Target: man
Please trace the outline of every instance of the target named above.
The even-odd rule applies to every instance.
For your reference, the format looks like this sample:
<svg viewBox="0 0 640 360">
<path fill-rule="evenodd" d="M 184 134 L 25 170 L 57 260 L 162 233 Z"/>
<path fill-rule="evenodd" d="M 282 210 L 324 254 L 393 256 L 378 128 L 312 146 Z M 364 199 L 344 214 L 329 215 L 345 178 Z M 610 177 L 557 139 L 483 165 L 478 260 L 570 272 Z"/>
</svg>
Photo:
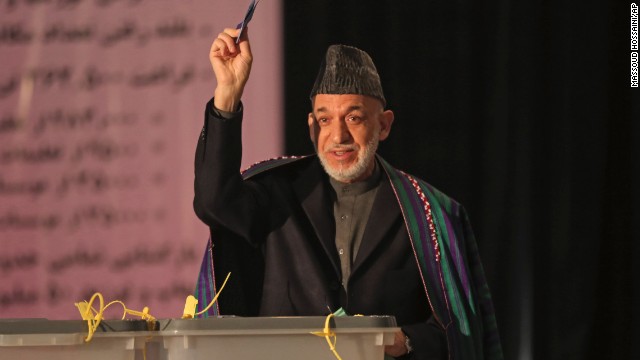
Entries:
<svg viewBox="0 0 640 360">
<path fill-rule="evenodd" d="M 260 163 L 240 175 L 242 106 L 240 101 L 253 61 L 246 31 L 236 45 L 237 30 L 227 28 L 212 43 L 210 58 L 217 81 L 214 97 L 205 110 L 205 122 L 196 153 L 194 207 L 197 214 L 211 229 L 211 240 L 204 258 L 196 292 L 203 307 L 221 284 L 220 273 L 233 272 L 234 276 L 212 314 L 279 316 L 297 316 L 326 315 L 341 308 L 350 314 L 394 315 L 402 330 L 396 334 L 395 343 L 384 348 L 388 356 L 411 359 L 500 359 L 502 355 L 490 298 L 470 226 L 463 207 L 422 181 L 395 169 L 375 154 L 378 143 L 388 137 L 395 117 L 386 104 L 375 65 L 366 53 L 353 47 L 334 45 L 329 48 L 311 93 L 312 111 L 307 118 L 311 136 L 318 156 L 279 159 Z"/>
</svg>

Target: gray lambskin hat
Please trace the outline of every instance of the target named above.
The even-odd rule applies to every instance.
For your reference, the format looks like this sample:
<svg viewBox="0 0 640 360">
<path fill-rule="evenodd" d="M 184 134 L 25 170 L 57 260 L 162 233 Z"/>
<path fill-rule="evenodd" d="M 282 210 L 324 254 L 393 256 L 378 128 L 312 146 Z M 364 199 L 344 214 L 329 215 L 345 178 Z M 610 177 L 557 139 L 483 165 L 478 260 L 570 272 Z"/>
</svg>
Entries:
<svg viewBox="0 0 640 360">
<path fill-rule="evenodd" d="M 382 101 L 383 106 L 386 106 L 386 101 L 384 97 L 380 79 L 374 63 L 367 53 L 357 48 L 344 45 L 331 45 L 328 49 L 324 58 L 321 64 L 320 69 L 310 95 L 311 100 L 316 94 L 347 94 L 366 95 L 374 97 Z"/>
</svg>

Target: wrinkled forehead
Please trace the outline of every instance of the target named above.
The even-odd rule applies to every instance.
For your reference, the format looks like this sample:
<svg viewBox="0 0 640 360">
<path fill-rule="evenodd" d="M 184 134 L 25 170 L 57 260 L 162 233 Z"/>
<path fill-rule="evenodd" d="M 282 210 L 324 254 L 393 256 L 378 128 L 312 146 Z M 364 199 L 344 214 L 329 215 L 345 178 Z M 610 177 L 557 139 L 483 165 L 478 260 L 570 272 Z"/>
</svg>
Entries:
<svg viewBox="0 0 640 360">
<path fill-rule="evenodd" d="M 317 94 L 311 98 L 311 108 L 313 113 L 325 112 L 343 112 L 353 110 L 359 110 L 372 113 L 377 112 L 382 112 L 384 109 L 382 101 L 372 96 L 355 94 Z"/>
</svg>

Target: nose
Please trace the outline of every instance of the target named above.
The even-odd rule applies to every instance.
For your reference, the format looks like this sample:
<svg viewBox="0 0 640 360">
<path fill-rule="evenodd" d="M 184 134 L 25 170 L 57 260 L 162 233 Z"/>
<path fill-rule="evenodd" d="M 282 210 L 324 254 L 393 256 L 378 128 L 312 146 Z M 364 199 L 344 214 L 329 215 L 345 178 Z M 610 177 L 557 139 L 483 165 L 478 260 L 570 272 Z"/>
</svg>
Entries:
<svg viewBox="0 0 640 360">
<path fill-rule="evenodd" d="M 344 120 L 334 121 L 332 124 L 331 134 L 332 136 L 332 141 L 337 144 L 343 144 L 351 142 L 352 137 L 350 133 L 349 129 Z"/>
</svg>

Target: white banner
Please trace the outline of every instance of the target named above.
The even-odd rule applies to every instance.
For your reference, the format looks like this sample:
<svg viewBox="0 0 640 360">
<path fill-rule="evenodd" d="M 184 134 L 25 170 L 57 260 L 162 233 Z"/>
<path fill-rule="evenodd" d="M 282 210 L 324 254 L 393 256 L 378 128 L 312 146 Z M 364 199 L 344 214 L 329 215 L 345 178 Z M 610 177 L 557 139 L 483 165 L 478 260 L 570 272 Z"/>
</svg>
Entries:
<svg viewBox="0 0 640 360">
<path fill-rule="evenodd" d="M 51 319 L 75 319 L 80 317 L 73 303 L 88 298 L 96 291 L 102 292 L 106 300 L 122 300 L 133 310 L 148 306 L 155 317 L 180 317 L 186 296 L 193 292 L 199 266 L 208 235 L 207 227 L 199 221 L 192 210 L 194 149 L 203 123 L 204 106 L 213 94 L 215 83 L 208 57 L 211 42 L 224 27 L 234 27 L 243 19 L 249 0 L 0 0 L 0 317 L 43 317 Z M 281 17 L 279 0 L 262 0 L 249 27 L 255 61 L 251 80 L 245 91 L 244 167 L 266 157 L 281 155 L 282 142 L 281 77 Z"/>
</svg>

